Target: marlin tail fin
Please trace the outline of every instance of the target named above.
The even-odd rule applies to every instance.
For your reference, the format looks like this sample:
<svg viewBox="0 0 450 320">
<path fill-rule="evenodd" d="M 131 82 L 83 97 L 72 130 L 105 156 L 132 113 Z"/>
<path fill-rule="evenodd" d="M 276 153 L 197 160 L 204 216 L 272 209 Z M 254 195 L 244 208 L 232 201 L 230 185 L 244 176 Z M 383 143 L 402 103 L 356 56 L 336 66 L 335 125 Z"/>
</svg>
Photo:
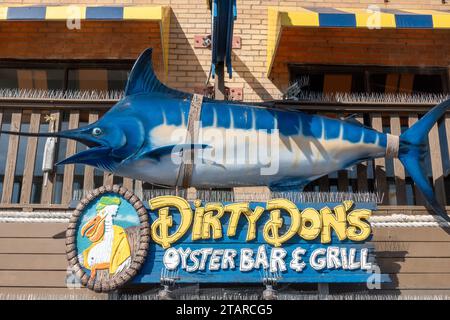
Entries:
<svg viewBox="0 0 450 320">
<path fill-rule="evenodd" d="M 447 214 L 444 208 L 437 200 L 434 193 L 433 188 L 429 181 L 424 167 L 422 161 L 426 152 L 426 143 L 428 134 L 433 126 L 445 113 L 450 107 L 450 98 L 436 106 L 425 115 L 409 129 L 400 136 L 400 140 L 399 153 L 398 157 L 413 180 L 422 193 L 426 201 L 430 205 L 434 212 L 444 218 L 445 220 L 450 221 L 450 218 Z"/>
</svg>

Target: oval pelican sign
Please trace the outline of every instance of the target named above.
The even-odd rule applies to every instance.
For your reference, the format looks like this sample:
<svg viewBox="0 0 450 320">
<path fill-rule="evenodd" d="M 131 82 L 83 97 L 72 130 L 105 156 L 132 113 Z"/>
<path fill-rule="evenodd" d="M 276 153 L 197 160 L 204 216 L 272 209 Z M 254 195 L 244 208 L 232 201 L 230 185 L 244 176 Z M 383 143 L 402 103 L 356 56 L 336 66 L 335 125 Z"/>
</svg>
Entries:
<svg viewBox="0 0 450 320">
<path fill-rule="evenodd" d="M 145 260 L 149 244 L 149 228 L 147 211 L 138 197 L 124 187 L 115 185 L 101 187 L 90 192 L 85 198 L 81 200 L 73 214 L 66 233 L 66 248 L 69 264 L 83 285 L 98 292 L 106 292 L 117 289 L 136 275 Z"/>
</svg>

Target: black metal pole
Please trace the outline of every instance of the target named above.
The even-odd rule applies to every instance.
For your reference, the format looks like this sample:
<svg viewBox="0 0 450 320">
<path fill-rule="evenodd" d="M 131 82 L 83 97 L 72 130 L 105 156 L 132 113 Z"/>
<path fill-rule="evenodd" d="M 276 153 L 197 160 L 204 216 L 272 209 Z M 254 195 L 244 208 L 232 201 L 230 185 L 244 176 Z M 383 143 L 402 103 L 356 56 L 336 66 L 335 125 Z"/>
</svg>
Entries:
<svg viewBox="0 0 450 320">
<path fill-rule="evenodd" d="M 224 62 L 220 62 L 216 64 L 216 69 L 215 67 L 216 72 L 214 86 L 214 93 L 215 99 L 220 100 L 225 100 L 225 85 L 224 66 Z"/>
</svg>

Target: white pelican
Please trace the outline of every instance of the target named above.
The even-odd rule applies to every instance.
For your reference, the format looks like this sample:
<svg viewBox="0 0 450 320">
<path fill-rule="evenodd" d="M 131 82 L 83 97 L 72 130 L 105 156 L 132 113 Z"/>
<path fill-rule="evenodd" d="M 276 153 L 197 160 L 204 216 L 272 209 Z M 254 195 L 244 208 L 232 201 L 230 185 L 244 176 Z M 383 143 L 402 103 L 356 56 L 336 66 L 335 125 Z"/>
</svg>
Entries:
<svg viewBox="0 0 450 320">
<path fill-rule="evenodd" d="M 130 247 L 125 230 L 121 227 L 113 223 L 114 218 L 117 214 L 121 199 L 116 197 L 104 196 L 100 200 L 96 207 L 97 215 L 81 227 L 81 235 L 86 237 L 93 243 L 79 256 L 80 261 L 86 268 L 91 270 L 90 278 L 95 279 L 97 270 L 109 270 L 109 274 L 114 274 L 118 273 L 129 266 L 131 262 L 131 252 Z"/>
</svg>

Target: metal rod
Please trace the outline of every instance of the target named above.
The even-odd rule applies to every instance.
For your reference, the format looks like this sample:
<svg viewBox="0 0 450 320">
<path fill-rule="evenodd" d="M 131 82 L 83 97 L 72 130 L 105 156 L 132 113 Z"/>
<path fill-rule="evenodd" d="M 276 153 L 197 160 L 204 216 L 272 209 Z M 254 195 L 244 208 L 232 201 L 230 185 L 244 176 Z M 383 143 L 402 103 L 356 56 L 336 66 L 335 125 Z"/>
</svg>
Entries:
<svg viewBox="0 0 450 320">
<path fill-rule="evenodd" d="M 221 62 L 216 64 L 216 75 L 214 85 L 215 95 L 215 99 L 218 100 L 225 100 L 225 89 L 224 64 L 225 63 Z"/>
</svg>

